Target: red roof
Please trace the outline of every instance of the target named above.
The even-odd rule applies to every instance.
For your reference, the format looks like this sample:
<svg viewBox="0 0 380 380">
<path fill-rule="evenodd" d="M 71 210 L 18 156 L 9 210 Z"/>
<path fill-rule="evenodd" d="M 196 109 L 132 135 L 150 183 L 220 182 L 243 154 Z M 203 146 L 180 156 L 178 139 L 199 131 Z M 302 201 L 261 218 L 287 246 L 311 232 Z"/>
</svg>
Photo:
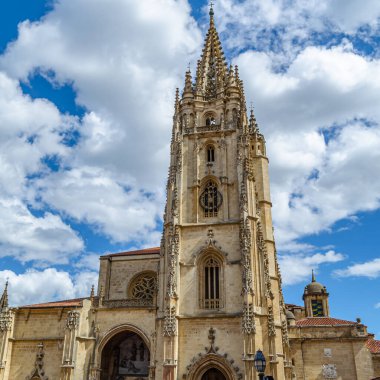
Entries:
<svg viewBox="0 0 380 380">
<path fill-rule="evenodd" d="M 296 326 L 300 327 L 317 326 L 331 326 L 354 325 L 358 324 L 355 322 L 344 320 L 334 318 L 326 317 L 310 317 L 308 318 L 301 319 L 297 321 L 296 322 Z"/>
<path fill-rule="evenodd" d="M 367 348 L 369 349 L 371 353 L 376 354 L 380 354 L 380 340 L 369 339 L 366 344 L 367 344 Z"/>
<path fill-rule="evenodd" d="M 66 300 L 51 302 L 35 304 L 27 305 L 20 306 L 20 308 L 44 308 L 65 307 L 77 307 L 75 306 L 81 307 L 82 305 L 82 301 L 87 298 L 79 298 L 75 299 Z"/>
<path fill-rule="evenodd" d="M 159 254 L 160 252 L 160 247 L 152 247 L 154 248 L 149 248 L 138 250 L 122 252 L 117 253 L 113 253 L 106 255 L 105 255 L 101 257 L 106 257 L 125 256 L 140 255 Z"/>
</svg>

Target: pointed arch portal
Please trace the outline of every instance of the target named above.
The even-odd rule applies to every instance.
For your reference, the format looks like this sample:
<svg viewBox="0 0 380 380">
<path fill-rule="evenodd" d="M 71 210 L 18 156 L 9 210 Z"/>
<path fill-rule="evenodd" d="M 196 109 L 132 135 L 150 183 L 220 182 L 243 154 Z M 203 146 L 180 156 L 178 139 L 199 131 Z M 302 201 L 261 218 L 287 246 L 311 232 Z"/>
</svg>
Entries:
<svg viewBox="0 0 380 380">
<path fill-rule="evenodd" d="M 227 380 L 225 376 L 224 376 L 222 372 L 215 368 L 210 368 L 202 375 L 201 380 Z"/>
<path fill-rule="evenodd" d="M 129 378 L 131 376 L 134 378 L 148 378 L 149 373 L 150 355 L 149 349 L 140 335 L 135 332 L 129 330 L 120 332 L 112 337 L 105 345 L 101 353 L 101 380 L 116 380 Z"/>
</svg>

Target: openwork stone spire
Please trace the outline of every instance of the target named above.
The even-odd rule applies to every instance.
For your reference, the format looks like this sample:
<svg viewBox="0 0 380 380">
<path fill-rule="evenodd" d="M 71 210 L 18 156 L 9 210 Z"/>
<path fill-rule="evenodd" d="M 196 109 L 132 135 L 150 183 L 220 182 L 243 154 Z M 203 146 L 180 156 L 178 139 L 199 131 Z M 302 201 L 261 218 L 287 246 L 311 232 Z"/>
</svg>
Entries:
<svg viewBox="0 0 380 380">
<path fill-rule="evenodd" d="M 210 8 L 210 25 L 206 36 L 201 58 L 198 62 L 196 78 L 196 89 L 197 95 L 201 95 L 205 97 L 206 100 L 211 100 L 217 98 L 219 94 L 223 91 L 227 78 L 227 66 L 219 37 L 214 24 L 214 12 L 212 6 Z"/>
</svg>

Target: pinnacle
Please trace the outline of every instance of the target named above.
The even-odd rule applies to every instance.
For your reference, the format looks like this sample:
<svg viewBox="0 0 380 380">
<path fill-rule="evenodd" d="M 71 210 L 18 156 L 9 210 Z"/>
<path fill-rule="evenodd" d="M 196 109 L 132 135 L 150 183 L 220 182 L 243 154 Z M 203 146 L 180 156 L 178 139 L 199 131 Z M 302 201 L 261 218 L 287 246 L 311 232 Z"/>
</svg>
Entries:
<svg viewBox="0 0 380 380">
<path fill-rule="evenodd" d="M 0 299 L 0 311 L 4 309 L 8 308 L 8 279 L 5 284 L 5 287 L 2 295 Z"/>
</svg>

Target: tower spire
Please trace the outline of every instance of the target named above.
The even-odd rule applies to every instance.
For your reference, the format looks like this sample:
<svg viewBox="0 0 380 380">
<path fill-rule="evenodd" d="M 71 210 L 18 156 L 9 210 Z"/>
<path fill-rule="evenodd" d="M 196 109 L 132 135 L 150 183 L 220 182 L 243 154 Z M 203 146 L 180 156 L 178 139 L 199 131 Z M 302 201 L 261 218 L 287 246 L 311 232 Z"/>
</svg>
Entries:
<svg viewBox="0 0 380 380">
<path fill-rule="evenodd" d="M 312 282 L 316 282 L 315 273 L 314 275 L 314 271 L 312 268 Z"/>
<path fill-rule="evenodd" d="M 202 96 L 208 100 L 216 99 L 222 91 L 224 86 L 228 79 L 227 75 L 228 73 L 227 66 L 219 37 L 214 24 L 214 13 L 213 4 L 211 1 L 209 10 L 210 22 L 208 31 L 206 36 L 201 58 L 197 66 L 196 87 L 197 91 L 197 95 Z"/>
</svg>

